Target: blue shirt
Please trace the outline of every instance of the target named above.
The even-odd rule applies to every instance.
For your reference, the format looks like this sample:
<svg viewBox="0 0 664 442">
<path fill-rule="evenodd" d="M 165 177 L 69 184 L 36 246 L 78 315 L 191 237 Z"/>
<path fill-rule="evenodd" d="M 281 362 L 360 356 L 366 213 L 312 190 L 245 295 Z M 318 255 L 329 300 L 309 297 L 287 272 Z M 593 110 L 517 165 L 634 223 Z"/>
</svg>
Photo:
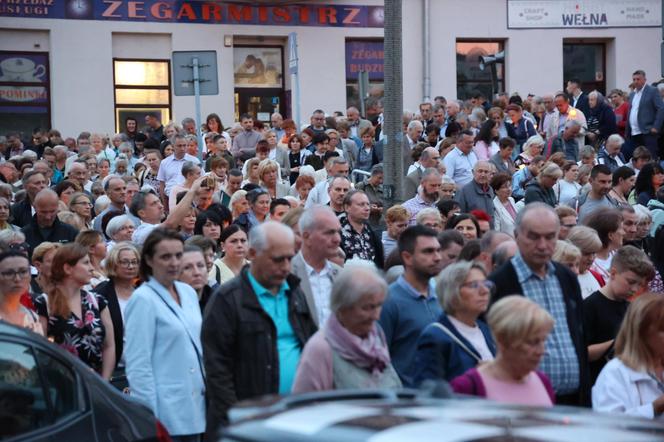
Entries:
<svg viewBox="0 0 664 442">
<path fill-rule="evenodd" d="M 256 295 L 261 306 L 270 317 L 275 325 L 277 336 L 277 346 L 279 362 L 279 394 L 286 394 L 290 393 L 301 353 L 301 348 L 288 317 L 288 300 L 287 292 L 289 288 L 288 282 L 284 281 L 276 295 L 264 287 L 255 279 L 250 271 L 247 273 L 249 281 Z"/>
<path fill-rule="evenodd" d="M 419 336 L 426 326 L 438 320 L 442 310 L 435 292 L 435 283 L 432 278 L 429 283 L 428 296 L 424 296 L 420 293 L 401 276 L 388 289 L 388 294 L 382 309 L 379 322 L 384 331 L 392 360 L 392 364 L 406 386 L 412 385 L 412 375 L 414 371 L 413 363 Z"/>
<path fill-rule="evenodd" d="M 569 330 L 563 292 L 555 272 L 555 268 L 551 262 L 548 263 L 547 275 L 543 278 L 533 272 L 518 252 L 511 260 L 519 282 L 525 296 L 547 311 L 554 319 L 554 328 L 547 338 L 546 347 L 546 352 L 538 368 L 550 378 L 555 394 L 570 394 L 578 391 L 580 384 L 580 377 L 579 362 Z"/>
</svg>

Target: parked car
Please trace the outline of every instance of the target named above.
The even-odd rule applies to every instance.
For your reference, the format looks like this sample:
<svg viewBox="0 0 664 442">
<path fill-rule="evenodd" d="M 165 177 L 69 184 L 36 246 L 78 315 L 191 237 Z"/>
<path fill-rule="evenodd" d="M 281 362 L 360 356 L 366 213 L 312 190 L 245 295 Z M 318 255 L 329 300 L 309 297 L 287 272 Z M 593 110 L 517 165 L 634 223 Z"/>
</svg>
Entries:
<svg viewBox="0 0 664 442">
<path fill-rule="evenodd" d="M 220 431 L 220 440 L 225 442 L 280 441 L 352 442 L 357 441 L 384 442 L 472 441 L 493 442 L 515 441 L 524 442 L 545 441 L 549 442 L 588 441 L 617 442 L 645 442 L 664 441 L 664 424 L 637 418 L 595 413 L 589 410 L 571 407 L 540 408 L 504 405 L 478 398 L 454 397 L 439 399 L 415 390 L 389 391 L 344 391 L 343 390 L 286 397 L 277 401 L 273 398 L 251 403 L 240 404 L 228 414 L 232 425 Z"/>
<path fill-rule="evenodd" d="M 75 357 L 36 334 L 0 321 L 0 441 L 68 441 L 133 441 L 146 440 L 163 442 L 171 441 L 167 431 L 147 407 L 117 390 Z"/>
</svg>

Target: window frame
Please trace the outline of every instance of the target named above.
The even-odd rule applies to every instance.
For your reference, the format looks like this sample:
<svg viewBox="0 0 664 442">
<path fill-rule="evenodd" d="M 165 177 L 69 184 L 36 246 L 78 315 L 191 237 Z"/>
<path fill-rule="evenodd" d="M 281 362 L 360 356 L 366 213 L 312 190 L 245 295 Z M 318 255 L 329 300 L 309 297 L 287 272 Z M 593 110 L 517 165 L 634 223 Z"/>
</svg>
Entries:
<svg viewBox="0 0 664 442">
<path fill-rule="evenodd" d="M 172 106 L 173 102 L 172 95 L 172 83 L 171 60 L 167 59 L 126 58 L 114 57 L 112 60 L 113 82 L 113 92 L 114 110 L 115 128 L 116 132 L 121 132 L 121 123 L 118 118 L 120 109 L 153 110 L 161 110 L 167 107 L 169 115 L 169 119 L 172 120 Z M 148 85 L 117 85 L 115 70 L 116 62 L 161 62 L 167 64 L 168 83 L 166 86 Z M 117 89 L 124 90 L 159 90 L 168 92 L 168 105 L 138 104 L 118 104 L 116 93 Z"/>
<path fill-rule="evenodd" d="M 352 103 L 349 99 L 349 88 L 353 88 L 359 92 L 359 77 L 354 79 L 348 77 L 346 70 L 347 69 L 348 61 L 345 56 L 345 52 L 347 43 L 357 42 L 378 43 L 383 43 L 383 49 L 384 51 L 385 39 L 380 37 L 346 37 L 344 40 L 344 74 L 345 78 L 344 91 L 346 104 L 346 108 L 354 105 L 360 111 L 360 102 L 356 103 Z M 383 58 L 383 68 L 382 79 L 369 79 L 369 88 L 376 86 L 382 85 L 383 95 L 379 98 L 384 100 L 385 84 L 385 75 L 384 71 L 385 63 Z M 366 118 L 366 116 L 362 114 L 361 118 Z"/>
<path fill-rule="evenodd" d="M 492 79 L 487 80 L 459 81 L 459 72 L 456 58 L 458 54 L 457 49 L 457 45 L 460 43 L 494 43 L 499 45 L 497 52 L 505 51 L 507 39 L 498 38 L 457 38 L 455 41 L 455 73 L 456 91 L 457 99 L 462 100 L 467 100 L 473 97 L 461 98 L 459 94 L 462 85 L 474 84 L 485 85 L 492 86 Z M 498 90 L 494 91 L 494 93 L 506 92 L 506 73 L 507 63 L 503 61 L 502 76 L 497 79 Z M 490 103 L 494 97 L 486 97 Z"/>
</svg>

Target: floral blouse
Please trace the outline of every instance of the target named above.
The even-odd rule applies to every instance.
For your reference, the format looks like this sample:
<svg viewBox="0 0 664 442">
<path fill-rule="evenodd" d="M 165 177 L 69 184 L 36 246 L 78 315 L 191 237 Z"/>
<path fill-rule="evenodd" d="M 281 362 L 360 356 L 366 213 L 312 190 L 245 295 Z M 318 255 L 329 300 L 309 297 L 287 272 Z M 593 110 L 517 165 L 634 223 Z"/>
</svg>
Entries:
<svg viewBox="0 0 664 442">
<path fill-rule="evenodd" d="M 345 213 L 339 216 L 341 226 L 341 247 L 346 255 L 346 259 L 349 260 L 355 258 L 372 261 L 375 259 L 376 252 L 368 225 L 363 229 L 362 233 L 357 233 L 352 226 L 349 221 Z"/>
<path fill-rule="evenodd" d="M 57 344 L 77 357 L 96 371 L 101 373 L 102 363 L 102 351 L 105 334 L 105 329 L 101 321 L 101 313 L 107 306 L 107 300 L 101 295 L 81 289 L 81 306 L 82 318 L 77 317 L 72 311 L 67 318 L 59 316 L 49 316 L 48 311 L 48 302 L 47 295 L 43 294 L 34 299 L 38 315 L 48 318 L 47 335 Z"/>
</svg>

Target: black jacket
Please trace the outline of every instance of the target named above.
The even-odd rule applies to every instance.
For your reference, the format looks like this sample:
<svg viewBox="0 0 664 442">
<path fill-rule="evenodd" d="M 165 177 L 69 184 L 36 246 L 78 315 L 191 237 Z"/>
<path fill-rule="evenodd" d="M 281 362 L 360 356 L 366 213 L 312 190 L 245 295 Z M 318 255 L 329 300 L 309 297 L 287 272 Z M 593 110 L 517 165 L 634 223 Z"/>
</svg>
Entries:
<svg viewBox="0 0 664 442">
<path fill-rule="evenodd" d="M 561 263 L 553 262 L 555 269 L 555 273 L 560 284 L 566 309 L 566 316 L 570 335 L 579 363 L 579 373 L 580 379 L 578 395 L 578 405 L 590 406 L 591 402 L 590 393 L 591 388 L 588 356 L 583 326 L 582 296 L 577 276 Z M 524 291 L 519 282 L 514 266 L 508 261 L 488 276 L 496 284 L 496 291 L 491 300 L 492 304 L 509 295 L 524 295 Z"/>
<path fill-rule="evenodd" d="M 226 424 L 228 420 L 227 412 L 236 402 L 269 394 L 276 394 L 279 390 L 279 360 L 277 346 L 277 332 L 273 321 L 261 306 L 248 278 L 249 267 L 245 267 L 239 275 L 221 286 L 212 296 L 205 309 L 202 330 L 202 339 L 204 362 L 207 380 L 208 403 L 206 432 L 210 440 L 216 440 L 215 435 L 220 424 Z M 290 323 L 301 348 L 316 331 L 316 327 L 310 315 L 305 296 L 299 285 L 300 279 L 291 273 L 287 279 L 290 289 L 287 293 L 288 299 L 288 315 Z"/>
<path fill-rule="evenodd" d="M 121 359 L 123 348 L 124 325 L 118 300 L 113 280 L 109 279 L 100 283 L 94 288 L 94 292 L 104 296 L 108 303 L 109 312 L 113 326 L 115 347 L 116 365 Z"/>
<path fill-rule="evenodd" d="M 13 205 L 11 208 L 11 223 L 19 227 L 23 227 L 30 223 L 33 217 L 31 204 L 29 200 L 26 195 L 26 198 L 22 201 Z"/>
<path fill-rule="evenodd" d="M 544 188 L 537 180 L 533 180 L 527 185 L 525 189 L 525 195 L 524 200 L 526 205 L 533 202 L 541 202 L 555 208 L 558 202 L 555 193 L 552 188 Z"/>
<path fill-rule="evenodd" d="M 59 243 L 64 243 L 73 242 L 79 231 L 72 226 L 62 222 L 56 217 L 53 224 L 50 228 L 43 228 L 38 226 L 35 214 L 29 224 L 25 225 L 21 230 L 24 234 L 29 247 L 30 259 L 35 248 L 44 241 Z"/>
</svg>

